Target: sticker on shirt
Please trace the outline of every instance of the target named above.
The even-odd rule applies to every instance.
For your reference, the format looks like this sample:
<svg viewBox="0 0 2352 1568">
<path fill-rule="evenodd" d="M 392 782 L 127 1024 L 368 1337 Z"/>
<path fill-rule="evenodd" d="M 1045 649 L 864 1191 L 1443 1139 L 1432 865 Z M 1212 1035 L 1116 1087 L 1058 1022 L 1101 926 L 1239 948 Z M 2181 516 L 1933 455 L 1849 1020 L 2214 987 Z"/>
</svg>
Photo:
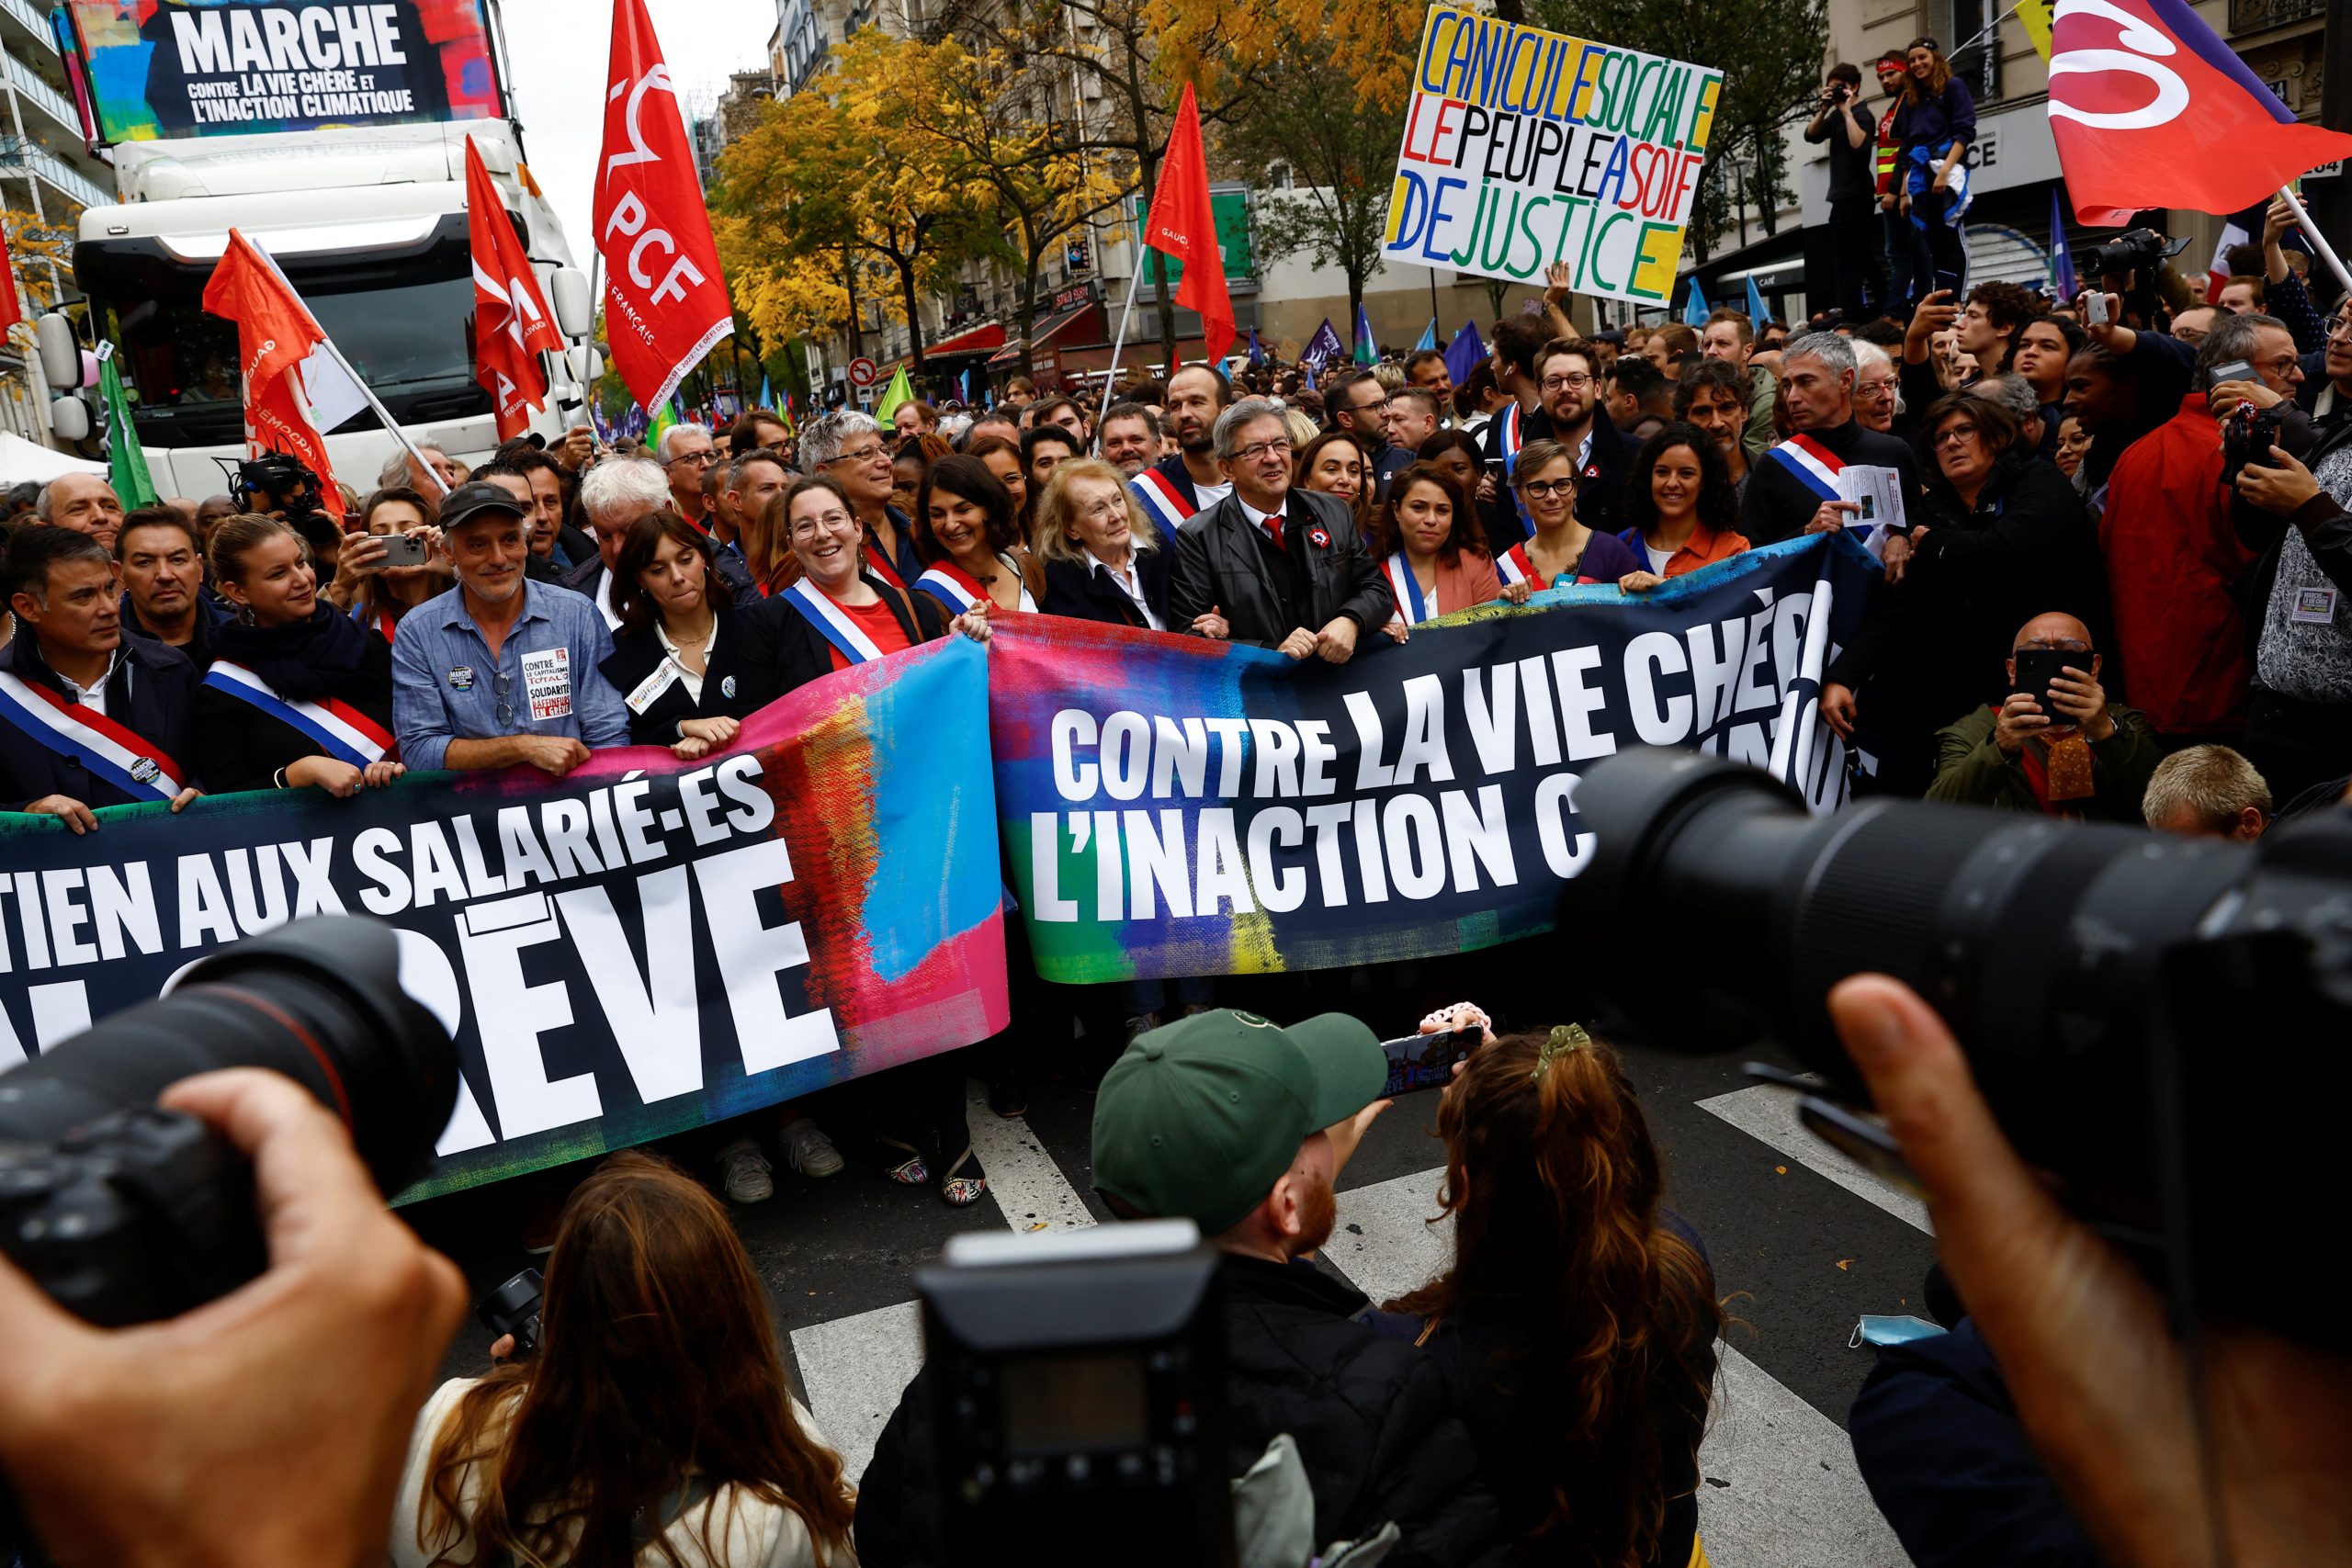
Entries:
<svg viewBox="0 0 2352 1568">
<path fill-rule="evenodd" d="M 642 715 L 662 694 L 682 678 L 678 668 L 667 659 L 625 698 L 626 705 L 632 713 Z"/>
<path fill-rule="evenodd" d="M 2290 621 L 2295 624 L 2316 625 L 2329 625 L 2333 623 L 2338 592 L 2335 587 L 2305 586 L 2295 589 Z"/>
<path fill-rule="evenodd" d="M 471 667 L 460 665 L 450 669 L 447 677 L 448 682 L 453 691 L 465 692 L 471 690 L 475 681 L 475 671 Z"/>
<path fill-rule="evenodd" d="M 523 654 L 521 663 L 532 723 L 568 718 L 572 715 L 572 688 L 569 664 L 570 650 L 564 647 Z"/>
</svg>

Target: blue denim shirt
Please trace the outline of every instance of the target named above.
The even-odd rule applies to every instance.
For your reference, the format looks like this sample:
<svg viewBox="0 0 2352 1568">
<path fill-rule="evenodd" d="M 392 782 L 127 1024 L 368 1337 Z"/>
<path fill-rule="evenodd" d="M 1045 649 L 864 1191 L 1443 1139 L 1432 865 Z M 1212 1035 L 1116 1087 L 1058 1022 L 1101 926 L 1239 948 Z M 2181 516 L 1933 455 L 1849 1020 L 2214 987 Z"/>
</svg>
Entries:
<svg viewBox="0 0 2352 1568">
<path fill-rule="evenodd" d="M 526 733 L 574 738 L 592 749 L 628 745 L 627 712 L 621 696 L 599 671 L 614 648 L 595 603 L 573 591 L 526 580 L 524 612 L 510 630 L 495 660 L 464 604 L 461 588 L 454 588 L 410 611 L 399 623 L 392 650 L 394 728 L 403 763 L 416 770 L 442 769 L 451 739 L 494 739 Z"/>
</svg>

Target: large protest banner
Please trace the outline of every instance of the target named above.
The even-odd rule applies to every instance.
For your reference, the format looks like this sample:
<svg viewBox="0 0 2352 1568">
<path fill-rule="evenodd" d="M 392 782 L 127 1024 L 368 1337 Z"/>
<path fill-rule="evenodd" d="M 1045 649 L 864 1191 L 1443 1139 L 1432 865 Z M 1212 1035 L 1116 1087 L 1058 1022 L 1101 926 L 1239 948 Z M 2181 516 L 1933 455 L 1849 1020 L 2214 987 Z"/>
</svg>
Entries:
<svg viewBox="0 0 2352 1568">
<path fill-rule="evenodd" d="M 0 1067 L 163 989 L 175 973 L 209 949 L 306 913 L 368 911 L 401 931 L 402 984 L 453 1029 L 465 1083 L 434 1173 L 401 1198 L 425 1197 L 659 1137 L 988 1037 L 1008 1022 L 1000 874 L 988 750 L 986 653 L 957 637 L 854 669 L 794 692 L 747 721 L 735 753 L 684 764 L 658 748 L 604 751 L 560 784 L 520 770 L 496 775 L 426 774 L 342 801 L 311 789 L 205 797 L 176 818 L 160 805 L 104 810 L 96 835 L 76 839 L 54 818 L 0 814 Z"/>
<path fill-rule="evenodd" d="M 1579 766 L 1635 743 L 1690 746 L 1769 766 L 1824 812 L 1845 799 L 1847 749 L 1818 719 L 1819 682 L 1835 648 L 1858 622 L 1878 565 L 1845 536 L 1827 535 L 1755 550 L 1636 598 L 1607 586 L 1555 590 L 1522 609 L 1487 605 L 1419 626 L 1403 647 L 1374 636 L 1344 666 L 1182 637 L 1049 618 L 1009 623 L 994 636 L 991 708 L 998 801 L 1009 863 L 1039 974 L 1062 983 L 1318 968 L 1448 954 L 1550 930 L 1562 885 L 1586 864 L 1592 845 L 1574 810 Z"/>
<path fill-rule="evenodd" d="M 1520 25 L 1442 4 L 1429 11 L 1408 102 L 1382 258 L 1518 281 L 1540 279 L 1554 262 L 1568 264 L 1575 292 L 1661 306 L 1668 301 L 1722 85 L 1720 71 Z"/>
<path fill-rule="evenodd" d="M 207 135 L 447 121 L 494 117 L 503 112 L 480 0 L 67 0 L 80 53 L 87 63 L 91 102 L 101 143 Z"/>
</svg>

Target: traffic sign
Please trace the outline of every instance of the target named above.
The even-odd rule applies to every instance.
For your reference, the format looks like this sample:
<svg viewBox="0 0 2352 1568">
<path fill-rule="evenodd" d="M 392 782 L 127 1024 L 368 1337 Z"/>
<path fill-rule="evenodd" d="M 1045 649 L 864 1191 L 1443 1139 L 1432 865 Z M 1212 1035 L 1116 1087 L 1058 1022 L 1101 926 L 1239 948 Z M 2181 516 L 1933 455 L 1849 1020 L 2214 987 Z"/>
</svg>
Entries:
<svg viewBox="0 0 2352 1568">
<path fill-rule="evenodd" d="M 871 357 L 860 356 L 852 360 L 848 367 L 848 374 L 852 383 L 860 388 L 871 387 L 878 378 L 878 368 Z"/>
</svg>

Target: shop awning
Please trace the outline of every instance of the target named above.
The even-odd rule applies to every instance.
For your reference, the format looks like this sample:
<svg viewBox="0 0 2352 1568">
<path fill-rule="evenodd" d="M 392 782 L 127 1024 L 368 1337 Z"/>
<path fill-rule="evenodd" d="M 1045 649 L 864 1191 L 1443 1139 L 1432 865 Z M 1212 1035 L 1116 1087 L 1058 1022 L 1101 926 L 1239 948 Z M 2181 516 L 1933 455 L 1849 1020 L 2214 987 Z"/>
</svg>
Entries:
<svg viewBox="0 0 2352 1568">
<path fill-rule="evenodd" d="M 982 358 L 1002 346 L 1007 339 L 1001 323 L 991 322 L 939 342 L 925 344 L 924 350 L 926 365 L 936 359 L 956 357 Z M 902 355 L 889 360 L 877 362 L 877 378 L 887 379 L 899 366 L 912 366 L 911 355 Z"/>
<path fill-rule="evenodd" d="M 1029 344 L 1031 355 L 1063 340 L 1073 344 L 1091 341 L 1083 328 L 1092 327 L 1092 338 L 1102 337 L 1106 319 L 1100 302 L 1090 301 L 1048 317 L 1038 323 Z M 989 365 L 1017 365 L 1022 356 L 1019 345 L 1012 344 L 989 357 Z"/>
</svg>

